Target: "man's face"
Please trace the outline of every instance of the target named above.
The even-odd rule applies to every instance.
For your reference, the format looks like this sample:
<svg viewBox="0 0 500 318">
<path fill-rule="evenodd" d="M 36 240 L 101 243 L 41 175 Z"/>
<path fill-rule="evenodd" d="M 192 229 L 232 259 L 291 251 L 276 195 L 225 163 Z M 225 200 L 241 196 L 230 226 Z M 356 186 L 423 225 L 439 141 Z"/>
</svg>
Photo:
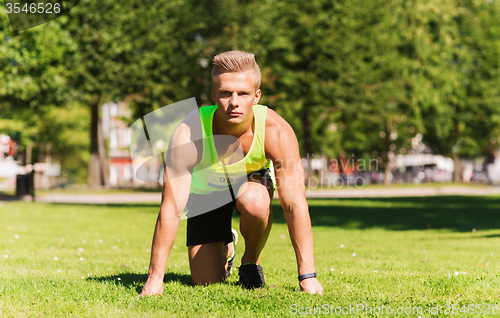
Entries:
<svg viewBox="0 0 500 318">
<path fill-rule="evenodd" d="M 212 97 L 214 101 L 218 106 L 218 115 L 226 122 L 236 124 L 241 124 L 244 120 L 253 115 L 252 108 L 253 105 L 257 104 L 260 99 L 261 93 L 260 89 L 256 89 L 253 75 L 251 71 L 239 72 L 224 73 L 220 75 L 218 81 L 215 82 L 212 88 Z"/>
</svg>

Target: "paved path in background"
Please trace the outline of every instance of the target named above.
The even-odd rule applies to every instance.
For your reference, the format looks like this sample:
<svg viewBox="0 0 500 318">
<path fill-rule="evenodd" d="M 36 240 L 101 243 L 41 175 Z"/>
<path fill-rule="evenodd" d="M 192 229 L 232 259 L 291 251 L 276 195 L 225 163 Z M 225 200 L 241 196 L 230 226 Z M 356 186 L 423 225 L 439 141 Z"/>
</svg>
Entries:
<svg viewBox="0 0 500 318">
<path fill-rule="evenodd" d="M 344 189 L 319 190 L 309 191 L 306 194 L 307 198 L 364 198 L 387 197 L 413 197 L 417 196 L 421 197 L 428 196 L 451 195 L 470 195 L 474 196 L 485 195 L 500 195 L 500 188 L 490 187 L 443 186 L 445 187 L 407 187 L 396 188 L 392 187 L 388 189 L 380 188 Z M 95 204 L 128 203 L 141 203 L 145 202 L 158 203 L 161 201 L 161 193 L 138 193 L 116 194 L 71 194 L 59 193 L 42 195 L 36 197 L 36 201 L 44 202 L 63 203 Z M 28 196 L 25 200 L 31 200 Z"/>
<path fill-rule="evenodd" d="M 421 197 L 428 196 L 451 195 L 470 195 L 474 196 L 489 195 L 500 195 L 500 187 L 478 187 L 456 186 L 445 186 L 443 187 L 404 187 L 398 188 L 392 187 L 388 189 L 380 188 L 345 189 L 325 190 L 315 190 L 305 194 L 309 198 L 360 198 L 383 197 L 413 197 L 417 196 Z"/>
</svg>

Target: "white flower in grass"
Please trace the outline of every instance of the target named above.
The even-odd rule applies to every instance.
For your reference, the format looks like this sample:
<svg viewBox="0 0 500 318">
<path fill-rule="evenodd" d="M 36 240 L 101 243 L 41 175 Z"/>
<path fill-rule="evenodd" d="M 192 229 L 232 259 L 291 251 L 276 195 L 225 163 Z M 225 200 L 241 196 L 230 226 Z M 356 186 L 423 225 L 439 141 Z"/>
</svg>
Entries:
<svg viewBox="0 0 500 318">
<path fill-rule="evenodd" d="M 334 268 L 330 268 L 330 271 L 334 271 L 335 269 Z"/>
<path fill-rule="evenodd" d="M 103 243 L 103 240 L 101 239 L 97 242 L 102 243 Z"/>
<path fill-rule="evenodd" d="M 117 246 L 113 246 L 113 249 L 117 249 Z"/>
<path fill-rule="evenodd" d="M 65 241 L 65 238 L 63 237 L 62 236 L 61 241 Z"/>
<path fill-rule="evenodd" d="M 126 242 L 124 243 L 128 245 L 130 243 L 128 241 L 124 241 Z"/>
<path fill-rule="evenodd" d="M 51 246 L 52 251 L 54 248 L 54 246 Z"/>
<path fill-rule="evenodd" d="M 353 253 L 352 256 L 355 257 L 356 255 L 356 253 Z"/>
<path fill-rule="evenodd" d="M 457 271 L 455 271 L 454 275 L 458 276 L 459 274 L 459 272 Z"/>
<path fill-rule="evenodd" d="M 59 270 L 56 272 L 61 272 L 61 270 Z"/>
<path fill-rule="evenodd" d="M 17 234 L 15 234 L 14 238 L 17 239 L 19 239 L 19 235 Z"/>
<path fill-rule="evenodd" d="M 340 248 L 344 248 L 344 244 L 340 244 Z"/>
<path fill-rule="evenodd" d="M 119 277 L 118 276 L 117 280 L 121 281 L 121 278 Z"/>
<path fill-rule="evenodd" d="M 493 253 L 491 253 L 490 256 L 493 256 Z"/>
<path fill-rule="evenodd" d="M 173 248 L 176 249 L 177 249 L 177 246 L 174 245 Z"/>
<path fill-rule="evenodd" d="M 82 276 L 81 279 L 85 279 L 86 278 Z"/>
<path fill-rule="evenodd" d="M 377 271 L 379 270 L 374 270 L 375 273 L 379 272 Z"/>
<path fill-rule="evenodd" d="M 85 244 L 86 244 L 86 240 L 83 240 L 82 243 Z"/>
<path fill-rule="evenodd" d="M 426 250 L 423 250 L 423 253 L 426 253 Z"/>
<path fill-rule="evenodd" d="M 9 255 L 5 254 L 5 258 L 8 258 L 8 256 Z"/>
<path fill-rule="evenodd" d="M 54 257 L 54 260 L 57 261 L 58 259 L 58 257 Z"/>
<path fill-rule="evenodd" d="M 83 261 L 85 259 L 82 257 L 81 256 L 80 261 Z"/>
<path fill-rule="evenodd" d="M 84 250 L 81 246 L 80 248 L 79 246 L 78 251 L 83 252 L 84 252 Z"/>
</svg>

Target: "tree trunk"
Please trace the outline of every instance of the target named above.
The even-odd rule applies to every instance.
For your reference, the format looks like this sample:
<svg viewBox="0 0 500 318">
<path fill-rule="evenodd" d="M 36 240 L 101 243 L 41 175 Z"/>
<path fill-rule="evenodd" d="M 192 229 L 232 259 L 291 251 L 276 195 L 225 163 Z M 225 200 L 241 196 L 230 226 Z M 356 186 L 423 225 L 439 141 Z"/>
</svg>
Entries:
<svg viewBox="0 0 500 318">
<path fill-rule="evenodd" d="M 458 155 L 455 150 L 454 152 L 452 149 L 453 155 L 454 166 L 453 177 L 453 181 L 459 183 L 463 182 L 463 168 L 461 164 L 460 159 Z M 453 121 L 453 129 L 452 134 L 454 142 L 455 147 L 457 147 L 459 136 L 459 127 L 458 120 L 455 118 Z"/>
<path fill-rule="evenodd" d="M 384 185 L 386 186 L 390 186 L 392 183 L 392 178 L 389 178 L 389 174 L 392 177 L 392 172 L 396 165 L 396 156 L 394 155 L 390 156 L 389 157 L 387 163 L 385 167 L 384 174 L 385 178 L 384 179 Z"/>
<path fill-rule="evenodd" d="M 99 153 L 99 144 L 98 140 L 99 132 L 98 126 L 99 118 L 98 114 L 99 110 L 99 101 L 95 101 L 91 106 L 91 123 L 90 136 L 91 140 L 90 147 L 90 157 L 88 173 L 88 184 L 89 188 L 93 189 L 97 189 L 101 188 L 102 182 L 101 174 L 102 172 L 101 168 L 101 164 Z"/>
<path fill-rule="evenodd" d="M 106 158 L 106 150 L 104 141 L 104 137 L 102 131 L 102 122 L 99 118 L 98 121 L 98 133 L 97 135 L 99 155 L 100 171 L 102 183 L 105 187 L 109 187 L 109 176 L 108 169 L 109 169 Z"/>
<path fill-rule="evenodd" d="M 391 153 L 390 146 L 391 142 L 390 140 L 390 136 L 392 129 L 392 125 L 390 120 L 388 119 L 386 124 L 385 139 L 385 149 L 386 155 L 384 159 L 385 160 L 384 177 L 384 185 L 386 186 L 390 186 L 392 182 L 392 180 L 390 180 L 389 176 L 392 172 L 393 167 L 392 164 L 392 159 L 390 153 Z"/>
</svg>

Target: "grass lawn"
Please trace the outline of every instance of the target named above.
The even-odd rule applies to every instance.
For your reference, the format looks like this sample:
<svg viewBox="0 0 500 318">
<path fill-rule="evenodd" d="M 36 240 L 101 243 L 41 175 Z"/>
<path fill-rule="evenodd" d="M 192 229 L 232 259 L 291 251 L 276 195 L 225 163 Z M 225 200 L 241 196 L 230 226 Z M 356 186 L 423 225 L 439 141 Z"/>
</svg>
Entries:
<svg viewBox="0 0 500 318">
<path fill-rule="evenodd" d="M 247 291 L 236 285 L 237 270 L 226 283 L 192 288 L 185 244 L 185 221 L 181 226 L 167 266 L 164 296 L 135 300 L 147 277 L 152 234 L 159 204 L 98 205 L 69 205 L 23 202 L 9 202 L 0 207 L 0 317 L 196 317 L 268 317 L 297 316 L 299 312 L 313 312 L 315 306 L 336 316 L 372 317 L 367 306 L 375 310 L 390 307 L 395 317 L 398 310 L 413 310 L 412 317 L 446 316 L 446 305 L 456 304 L 453 313 L 457 316 L 467 312 L 489 312 L 486 317 L 499 316 L 496 304 L 500 304 L 500 237 L 500 197 L 443 197 L 309 200 L 314 232 L 317 274 L 325 289 L 324 296 L 299 293 L 295 259 L 281 208 L 278 202 L 274 202 L 274 223 L 268 243 L 260 258 L 269 288 L 265 290 Z M 237 257 L 241 256 L 243 245 L 241 240 L 237 246 Z M 236 229 L 239 219 L 235 217 L 232 224 Z M 417 307 L 422 307 L 422 313 L 417 314 Z"/>
</svg>

